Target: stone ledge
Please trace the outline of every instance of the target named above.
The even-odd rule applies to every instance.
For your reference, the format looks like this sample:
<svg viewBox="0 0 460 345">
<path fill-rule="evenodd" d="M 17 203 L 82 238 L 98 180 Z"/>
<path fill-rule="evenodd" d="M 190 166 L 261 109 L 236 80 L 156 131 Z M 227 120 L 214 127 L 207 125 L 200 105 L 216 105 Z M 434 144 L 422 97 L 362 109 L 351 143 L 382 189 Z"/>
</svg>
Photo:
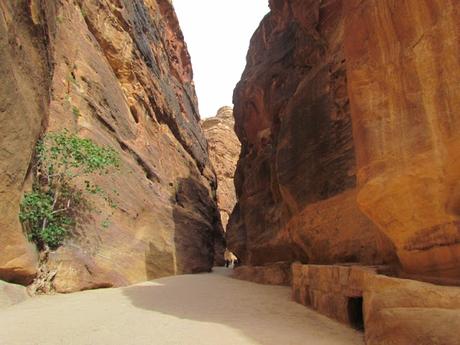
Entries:
<svg viewBox="0 0 460 345">
<path fill-rule="evenodd" d="M 458 345 L 458 334 L 451 331 L 460 324 L 460 288 L 441 286 L 417 281 L 386 276 L 378 273 L 387 271 L 384 266 L 334 265 L 303 265 L 297 262 L 291 265 L 292 275 L 292 297 L 294 301 L 310 307 L 320 313 L 356 328 L 365 328 L 366 345 L 380 345 L 384 344 L 407 345 L 421 344 Z"/>
<path fill-rule="evenodd" d="M 235 268 L 232 277 L 237 279 L 250 281 L 261 284 L 276 285 L 280 285 L 289 286 L 291 283 L 291 268 L 289 262 L 281 262 L 263 266 L 243 266 Z"/>
<path fill-rule="evenodd" d="M 0 280 L 0 309 L 5 308 L 18 303 L 22 302 L 30 297 L 27 292 L 26 288 L 24 286 L 8 283 Z"/>
</svg>

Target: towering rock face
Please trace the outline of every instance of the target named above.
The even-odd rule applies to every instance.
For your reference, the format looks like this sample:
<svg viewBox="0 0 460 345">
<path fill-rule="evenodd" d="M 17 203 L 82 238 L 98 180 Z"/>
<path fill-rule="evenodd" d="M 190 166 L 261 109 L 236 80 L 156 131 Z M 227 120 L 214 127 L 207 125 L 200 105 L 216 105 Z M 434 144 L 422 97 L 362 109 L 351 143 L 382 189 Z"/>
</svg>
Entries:
<svg viewBox="0 0 460 345">
<path fill-rule="evenodd" d="M 0 210 L 1 214 L 0 221 L 0 278 L 26 284 L 32 281 L 36 271 L 37 256 L 33 245 L 28 243 L 21 229 L 18 216 L 20 202 L 29 167 L 34 146 L 44 125 L 50 99 L 48 91 L 51 83 L 49 73 L 51 65 L 47 52 L 46 42 L 39 32 L 48 30 L 48 25 L 36 25 L 33 21 L 32 9 L 26 1 L 1 1 L 0 6 L 0 74 L 2 82 L 0 88 Z M 48 15 L 52 15 L 54 8 L 50 6 Z M 37 14 L 34 6 L 35 19 Z"/>
<path fill-rule="evenodd" d="M 400 2 L 374 1 L 344 1 L 347 21 L 345 41 L 357 162 L 358 182 L 360 186 L 358 201 L 360 207 L 395 244 L 402 265 L 406 273 L 416 276 L 460 284 L 460 111 L 460 61 L 457 57 L 460 51 L 460 2 L 453 0 L 408 1 Z"/>
<path fill-rule="evenodd" d="M 113 0 L 95 1 L 49 1 L 23 0 L 1 2 L 0 28 L 1 34 L 0 71 L 2 80 L 10 81 L 0 86 L 1 108 L 1 196 L 0 207 L 3 213 L 0 236 L 0 278 L 16 281 L 26 281 L 33 277 L 37 256 L 25 239 L 18 221 L 18 205 L 24 189 L 28 187 L 27 177 L 35 142 L 43 130 L 54 131 L 64 128 L 116 149 L 121 154 L 122 164 L 119 172 L 104 179 L 93 179 L 106 190 L 116 190 L 117 209 L 111 217 L 109 229 L 99 226 L 110 210 L 102 208 L 102 213 L 80 224 L 78 234 L 50 256 L 48 266 L 58 271 L 54 283 L 57 290 L 65 292 L 101 286 L 121 285 L 176 273 L 206 271 L 211 268 L 213 261 L 213 246 L 216 239 L 222 240 L 222 231 L 214 196 L 216 181 L 207 153 L 206 142 L 200 126 L 189 56 L 171 2 L 166 0 L 124 1 Z"/>
<path fill-rule="evenodd" d="M 209 118 L 202 122 L 202 127 L 208 142 L 208 146 L 209 156 L 215 170 L 218 182 L 217 195 L 217 201 L 220 212 L 222 224 L 225 229 L 236 202 L 236 197 L 234 183 L 234 175 L 240 151 L 240 143 L 234 131 L 234 126 L 233 109 L 230 107 L 221 107 L 218 111 L 215 117 Z"/>
<path fill-rule="evenodd" d="M 323 1 L 271 0 L 271 9 L 252 39 L 245 72 L 234 93 L 236 131 L 243 145 L 236 175 L 238 203 L 231 218 L 227 237 L 230 248 L 250 264 L 261 264 L 279 260 L 298 260 L 314 263 L 327 263 L 349 261 L 365 263 L 396 262 L 396 253 L 404 272 L 425 279 L 458 283 L 460 265 L 459 242 L 459 147 L 460 137 L 458 112 L 460 71 L 458 58 L 460 29 L 458 18 L 460 4 L 455 0 L 441 1 L 337 0 Z"/>
<path fill-rule="evenodd" d="M 256 265 L 285 260 L 299 260 L 306 262 L 327 263 L 349 261 L 375 263 L 392 260 L 392 246 L 375 225 L 358 207 L 355 150 L 353 138 L 351 113 L 347 88 L 346 64 L 343 41 L 344 29 L 342 1 L 310 1 L 270 1 L 271 13 L 265 17 L 252 39 L 243 76 L 234 93 L 236 132 L 242 143 L 242 152 L 236 175 L 237 205 L 231 219 L 227 237 L 231 249 L 247 263 Z"/>
</svg>

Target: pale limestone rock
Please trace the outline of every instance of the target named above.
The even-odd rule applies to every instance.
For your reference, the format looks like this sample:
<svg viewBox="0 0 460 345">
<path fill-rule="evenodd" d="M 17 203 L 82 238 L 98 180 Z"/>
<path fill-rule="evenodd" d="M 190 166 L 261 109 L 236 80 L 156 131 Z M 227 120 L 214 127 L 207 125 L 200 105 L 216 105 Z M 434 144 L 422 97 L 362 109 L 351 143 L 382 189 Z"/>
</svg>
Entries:
<svg viewBox="0 0 460 345">
<path fill-rule="evenodd" d="M 218 185 L 217 192 L 217 201 L 221 216 L 222 224 L 225 230 L 231 213 L 235 205 L 236 201 L 234 182 L 234 175 L 240 152 L 240 143 L 234 131 L 234 126 L 233 111 L 231 107 L 221 107 L 218 111 L 215 117 L 208 118 L 202 121 L 202 127 L 205 135 L 208 141 L 208 148 L 210 159 L 214 167 L 216 173 Z"/>
</svg>

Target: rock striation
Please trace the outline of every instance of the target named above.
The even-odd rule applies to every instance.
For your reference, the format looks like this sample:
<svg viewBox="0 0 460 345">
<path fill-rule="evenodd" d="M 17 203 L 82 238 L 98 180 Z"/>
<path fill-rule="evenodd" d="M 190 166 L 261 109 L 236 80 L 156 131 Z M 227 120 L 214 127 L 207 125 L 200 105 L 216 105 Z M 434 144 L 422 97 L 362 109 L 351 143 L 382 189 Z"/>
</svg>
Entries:
<svg viewBox="0 0 460 345">
<path fill-rule="evenodd" d="M 82 222 L 77 234 L 62 247 L 49 255 L 48 269 L 57 272 L 53 286 L 61 293 L 97 287 L 118 286 L 172 274 L 208 271 L 212 268 L 214 242 L 224 240 L 215 198 L 216 178 L 208 157 L 206 140 L 201 129 L 189 55 L 171 1 L 164 0 L 129 1 L 125 0 L 89 1 L 74 0 L 54 1 L 21 0 L 0 2 L 0 75 L 3 82 L 0 88 L 1 145 L 0 156 L 0 209 L 3 215 L 0 226 L 0 278 L 21 283 L 29 283 L 36 273 L 37 255 L 23 234 L 18 219 L 19 202 L 25 189 L 30 188 L 29 170 L 36 140 L 45 131 L 67 129 L 100 144 L 109 145 L 120 153 L 122 160 L 121 171 L 104 179 L 94 179 L 104 190 L 115 190 L 117 207 L 107 230 L 99 225 L 112 210 L 102 208 L 102 213 Z"/>
<path fill-rule="evenodd" d="M 218 110 L 216 116 L 202 120 L 202 126 L 205 136 L 208 141 L 208 149 L 211 162 L 215 170 L 218 184 L 217 187 L 217 201 L 220 212 L 222 224 L 225 230 L 230 216 L 236 203 L 236 196 L 234 184 L 234 177 L 236 166 L 240 152 L 240 143 L 234 131 L 233 108 L 226 106 Z"/>
<path fill-rule="evenodd" d="M 251 40 L 245 71 L 234 93 L 236 132 L 243 146 L 235 179 L 238 202 L 231 217 L 227 233 L 229 248 L 251 266 L 283 261 L 323 264 L 351 262 L 400 265 L 400 275 L 445 284 L 460 284 L 459 223 L 459 146 L 460 140 L 458 104 L 460 98 L 458 53 L 460 29 L 458 1 L 328 0 L 270 0 L 271 12 L 265 17 Z"/>
<path fill-rule="evenodd" d="M 460 22 L 458 18 L 460 11 L 460 3 L 454 0 L 410 1 L 406 3 L 387 1 L 344 1 L 344 13 L 347 23 L 345 33 L 345 47 L 353 123 L 359 191 L 357 199 L 360 208 L 391 240 L 395 246 L 404 272 L 411 277 L 450 284 L 460 284 L 460 115 L 458 111 L 460 104 L 460 60 L 451 58 L 459 52 Z"/>
<path fill-rule="evenodd" d="M 25 284 L 30 283 L 34 277 L 38 258 L 33 245 L 28 243 L 22 232 L 18 216 L 20 203 L 35 143 L 39 136 L 45 122 L 44 114 L 48 111 L 48 106 L 50 99 L 48 91 L 51 83 L 47 69 L 52 67 L 48 63 L 46 43 L 43 39 L 37 37 L 37 31 L 44 30 L 49 26 L 39 26 L 35 28 L 32 17 L 31 9 L 26 1 L 1 1 L 0 6 L 0 74 L 2 82 L 0 86 L 0 197 L 0 212 L 2 216 L 0 220 L 0 278 Z"/>
<path fill-rule="evenodd" d="M 322 263 L 347 262 L 381 263 L 395 261 L 393 245 L 360 208 L 357 201 L 359 191 L 356 174 L 356 153 L 349 96 L 347 86 L 347 73 L 344 46 L 344 21 L 342 1 L 303 1 L 270 1 L 271 12 L 265 17 L 252 39 L 247 58 L 247 66 L 234 93 L 236 132 L 242 144 L 242 150 L 236 173 L 235 181 L 238 203 L 232 215 L 227 234 L 229 246 L 246 264 L 259 265 L 282 261 L 294 261 Z"/>
</svg>

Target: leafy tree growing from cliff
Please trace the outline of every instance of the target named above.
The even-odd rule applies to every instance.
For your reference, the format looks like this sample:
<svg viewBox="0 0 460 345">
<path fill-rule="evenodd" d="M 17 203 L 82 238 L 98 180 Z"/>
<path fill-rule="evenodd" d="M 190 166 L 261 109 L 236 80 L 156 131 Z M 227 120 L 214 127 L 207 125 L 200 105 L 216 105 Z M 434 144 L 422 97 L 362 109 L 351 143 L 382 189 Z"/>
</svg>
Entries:
<svg viewBox="0 0 460 345">
<path fill-rule="evenodd" d="M 107 175 L 120 166 L 120 160 L 119 155 L 114 149 L 97 145 L 92 140 L 81 138 L 65 130 L 64 131 L 48 133 L 37 143 L 36 152 L 35 179 L 32 191 L 25 194 L 21 204 L 19 217 L 24 226 L 30 240 L 34 241 L 40 250 L 54 249 L 60 246 L 76 224 L 77 216 L 84 210 L 95 211 L 89 199 L 89 195 L 100 197 L 112 207 L 116 207 L 109 195 L 97 185 L 89 181 L 87 177 L 93 175 Z"/>
</svg>

